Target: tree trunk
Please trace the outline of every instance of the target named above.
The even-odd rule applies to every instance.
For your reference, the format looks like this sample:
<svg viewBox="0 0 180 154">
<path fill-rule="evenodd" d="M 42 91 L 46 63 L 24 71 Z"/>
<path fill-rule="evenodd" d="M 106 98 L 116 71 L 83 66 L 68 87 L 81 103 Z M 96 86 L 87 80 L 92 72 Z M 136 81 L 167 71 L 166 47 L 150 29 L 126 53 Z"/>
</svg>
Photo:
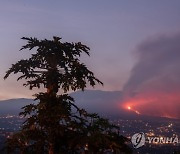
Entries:
<svg viewBox="0 0 180 154">
<path fill-rule="evenodd" d="M 49 146 L 48 154 L 54 154 L 54 147 L 52 143 L 50 143 Z"/>
</svg>

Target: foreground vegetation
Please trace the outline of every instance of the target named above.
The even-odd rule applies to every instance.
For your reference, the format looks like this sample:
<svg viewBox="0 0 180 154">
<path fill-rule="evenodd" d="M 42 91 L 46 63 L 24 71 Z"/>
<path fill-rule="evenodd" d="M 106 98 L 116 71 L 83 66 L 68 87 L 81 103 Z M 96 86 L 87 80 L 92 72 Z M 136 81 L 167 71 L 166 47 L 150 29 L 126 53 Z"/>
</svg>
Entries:
<svg viewBox="0 0 180 154">
<path fill-rule="evenodd" d="M 12 73 L 20 75 L 17 80 L 21 80 L 25 81 L 24 86 L 28 86 L 31 90 L 34 88 L 45 88 L 46 92 L 37 93 L 34 96 L 38 103 L 36 104 L 31 104 L 23 107 L 23 111 L 19 114 L 27 118 L 27 119 L 23 125 L 21 131 L 13 135 L 7 142 L 7 149 L 9 153 L 13 152 L 28 153 L 46 153 L 50 154 L 69 153 L 102 153 L 106 150 L 109 149 L 115 153 L 123 152 L 128 153 L 132 152 L 126 144 L 127 139 L 119 134 L 119 127 L 116 126 L 109 123 L 107 119 L 102 118 L 96 114 L 91 114 L 75 105 L 74 99 L 67 94 L 70 90 L 76 91 L 77 90 L 84 90 L 88 84 L 89 85 L 94 87 L 97 83 L 102 84 L 86 66 L 86 65 L 80 62 L 80 56 L 84 53 L 89 55 L 89 48 L 79 42 L 77 43 L 69 43 L 67 42 L 63 43 L 59 37 L 53 37 L 53 40 L 39 40 L 35 38 L 21 38 L 27 41 L 27 44 L 20 49 L 22 50 L 27 49 L 32 51 L 32 55 L 29 59 L 21 60 L 16 63 L 6 72 L 5 79 Z"/>
</svg>

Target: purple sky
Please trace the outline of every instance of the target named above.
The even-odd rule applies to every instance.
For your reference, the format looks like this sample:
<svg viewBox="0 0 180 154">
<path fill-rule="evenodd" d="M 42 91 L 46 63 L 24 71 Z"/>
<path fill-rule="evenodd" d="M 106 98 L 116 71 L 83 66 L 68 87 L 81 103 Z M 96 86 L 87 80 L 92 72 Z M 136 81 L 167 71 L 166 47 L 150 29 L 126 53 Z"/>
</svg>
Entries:
<svg viewBox="0 0 180 154">
<path fill-rule="evenodd" d="M 90 58 L 83 57 L 83 59 L 92 70 L 98 78 L 104 82 L 104 87 L 97 86 L 97 89 L 108 90 L 122 90 L 130 75 L 131 70 L 137 61 L 136 57 L 132 52 L 137 49 L 137 45 L 139 44 L 149 37 L 155 37 L 162 34 L 173 35 L 180 31 L 180 0 L 154 0 L 150 1 L 136 0 L 116 0 L 112 1 L 108 0 L 93 0 L 89 1 L 79 0 L 62 0 L 60 1 L 38 0 L 25 1 L 9 0 L 9 1 L 0 1 L 0 54 L 0 99 L 19 97 L 29 97 L 34 93 L 25 88 L 20 84 L 16 82 L 15 76 L 10 77 L 6 82 L 2 79 L 7 69 L 18 60 L 29 56 L 29 52 L 17 52 L 25 42 L 19 39 L 23 36 L 27 36 L 37 37 L 41 39 L 47 38 L 51 39 L 53 35 L 63 37 L 63 41 L 80 41 L 90 47 L 92 52 Z"/>
</svg>

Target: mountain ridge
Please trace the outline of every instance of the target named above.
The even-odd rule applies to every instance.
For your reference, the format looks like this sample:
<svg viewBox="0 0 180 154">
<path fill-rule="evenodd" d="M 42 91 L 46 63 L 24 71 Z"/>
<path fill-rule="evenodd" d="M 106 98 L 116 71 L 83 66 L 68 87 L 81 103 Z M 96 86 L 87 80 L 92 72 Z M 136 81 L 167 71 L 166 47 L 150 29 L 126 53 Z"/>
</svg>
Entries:
<svg viewBox="0 0 180 154">
<path fill-rule="evenodd" d="M 161 117 L 156 117 L 143 115 L 139 115 L 135 113 L 128 110 L 125 110 L 117 106 L 122 102 L 122 92 L 120 91 L 112 91 L 92 90 L 86 90 L 84 91 L 80 91 L 74 92 L 70 94 L 74 99 L 75 103 L 78 107 L 86 109 L 88 112 L 95 113 L 102 115 L 114 117 L 118 117 L 124 119 L 163 119 L 167 119 L 169 118 Z M 16 99 L 11 98 L 13 99 L 4 100 L 0 100 L 0 115 L 5 115 L 9 114 L 18 115 L 18 113 L 22 111 L 21 109 L 22 107 L 31 103 L 35 103 L 36 102 L 32 99 L 26 98 L 14 98 Z"/>
</svg>

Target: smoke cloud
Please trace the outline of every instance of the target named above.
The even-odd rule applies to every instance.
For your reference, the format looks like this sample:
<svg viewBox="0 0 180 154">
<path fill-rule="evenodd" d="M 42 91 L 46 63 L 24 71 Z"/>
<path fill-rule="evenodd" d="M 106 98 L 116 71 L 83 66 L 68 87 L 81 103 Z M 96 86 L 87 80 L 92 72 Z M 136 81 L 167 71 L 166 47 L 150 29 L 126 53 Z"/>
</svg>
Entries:
<svg viewBox="0 0 180 154">
<path fill-rule="evenodd" d="M 124 106 L 132 106 L 136 110 L 143 114 L 158 116 L 171 117 L 180 119 L 180 34 L 177 34 L 173 36 L 162 36 L 154 38 L 149 39 L 140 44 L 135 52 L 138 58 L 138 60 L 132 70 L 131 75 L 123 90 L 124 98 Z"/>
</svg>

